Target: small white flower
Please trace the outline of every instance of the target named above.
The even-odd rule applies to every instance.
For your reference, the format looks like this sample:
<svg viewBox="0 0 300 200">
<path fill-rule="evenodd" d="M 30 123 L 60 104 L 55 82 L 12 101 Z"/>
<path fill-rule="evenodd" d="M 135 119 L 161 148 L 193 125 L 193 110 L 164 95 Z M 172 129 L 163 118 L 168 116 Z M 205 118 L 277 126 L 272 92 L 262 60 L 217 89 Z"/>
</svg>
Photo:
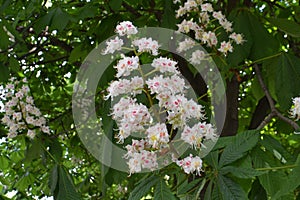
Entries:
<svg viewBox="0 0 300 200">
<path fill-rule="evenodd" d="M 233 48 L 230 42 L 223 41 L 222 43 L 221 41 L 221 45 L 219 49 L 218 50 L 224 54 L 226 56 L 228 52 L 232 52 L 233 50 Z"/>
<path fill-rule="evenodd" d="M 193 52 L 192 55 L 192 56 L 189 60 L 192 64 L 197 65 L 197 64 L 201 64 L 202 61 L 205 60 L 206 56 L 204 51 L 198 50 L 197 50 Z"/>
<path fill-rule="evenodd" d="M 138 69 L 139 63 L 139 58 L 137 56 L 127 57 L 123 55 L 121 56 L 124 57 L 120 60 L 119 60 L 118 64 L 113 68 L 115 68 L 117 69 L 117 73 L 116 77 L 126 76 L 130 75 L 130 72 L 134 70 Z"/>
<path fill-rule="evenodd" d="M 179 53 L 185 51 L 186 51 L 196 45 L 195 41 L 189 38 L 187 38 L 183 41 L 178 43 L 180 44 L 179 45 L 177 49 L 177 50 Z"/>
<path fill-rule="evenodd" d="M 295 118 L 297 119 L 295 120 L 299 120 L 300 118 L 300 97 L 297 97 L 293 98 L 293 108 L 291 108 L 290 112 L 292 117 Z"/>
<path fill-rule="evenodd" d="M 36 135 L 35 131 L 30 129 L 28 129 L 27 135 L 30 139 L 34 139 L 34 138 Z"/>
<path fill-rule="evenodd" d="M 124 43 L 122 39 L 118 39 L 120 38 L 117 36 L 115 38 L 110 40 L 106 42 L 107 46 L 105 50 L 103 52 L 104 55 L 109 53 L 113 53 L 118 50 L 122 50 L 121 49 Z"/>
<path fill-rule="evenodd" d="M 179 72 L 176 67 L 177 63 L 177 62 L 172 60 L 168 58 L 162 57 L 154 59 L 151 65 L 153 67 L 159 71 L 163 73 L 165 72 L 178 73 L 179 73 Z"/>
<path fill-rule="evenodd" d="M 206 4 L 202 4 L 201 7 L 201 11 L 204 12 L 213 12 L 213 9 L 212 4 L 208 3 L 204 3 Z"/>
<path fill-rule="evenodd" d="M 131 23 L 133 22 L 128 21 L 125 21 L 121 22 L 121 23 L 117 25 L 116 30 L 117 33 L 121 36 L 128 35 L 132 35 L 137 33 L 138 32 L 136 27 Z"/>
<path fill-rule="evenodd" d="M 197 156 L 193 157 L 191 153 L 189 156 L 181 160 L 177 160 L 176 163 L 178 165 L 183 168 L 184 172 L 188 174 L 195 172 L 196 172 L 197 175 L 201 175 L 200 174 L 202 166 L 202 162 L 201 158 Z"/>
<path fill-rule="evenodd" d="M 234 32 L 235 33 L 230 34 L 229 38 L 233 39 L 234 40 L 236 44 L 242 44 L 245 40 L 243 38 L 242 34 L 238 34 Z"/>
<path fill-rule="evenodd" d="M 137 39 L 132 42 L 133 45 L 138 47 L 138 52 L 147 52 L 152 54 L 153 55 L 158 55 L 158 50 L 160 46 L 157 41 L 152 39 L 153 38 L 140 38 L 142 39 Z"/>
<path fill-rule="evenodd" d="M 169 136 L 167 128 L 165 124 L 164 124 L 159 123 L 155 125 L 150 127 L 146 130 L 147 140 L 150 145 L 152 145 L 153 148 L 157 149 L 161 147 L 166 145 L 169 141 Z"/>
</svg>

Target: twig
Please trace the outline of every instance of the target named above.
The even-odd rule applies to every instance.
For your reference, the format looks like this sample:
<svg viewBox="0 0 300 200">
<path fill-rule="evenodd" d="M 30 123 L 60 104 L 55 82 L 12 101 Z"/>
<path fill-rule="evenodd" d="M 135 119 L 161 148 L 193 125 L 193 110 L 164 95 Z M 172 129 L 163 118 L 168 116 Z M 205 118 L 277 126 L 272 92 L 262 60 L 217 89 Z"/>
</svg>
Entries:
<svg viewBox="0 0 300 200">
<path fill-rule="evenodd" d="M 257 64 L 255 62 L 254 67 L 255 71 L 260 85 L 262 89 L 265 94 L 271 109 L 271 113 L 267 116 L 257 128 L 258 130 L 263 128 L 264 126 L 270 122 L 272 118 L 276 116 L 277 117 L 287 123 L 291 125 L 294 129 L 295 130 L 299 130 L 300 128 L 298 124 L 292 120 L 284 116 L 276 109 L 274 101 L 271 96 L 269 91 L 263 80 L 261 72 Z"/>
</svg>

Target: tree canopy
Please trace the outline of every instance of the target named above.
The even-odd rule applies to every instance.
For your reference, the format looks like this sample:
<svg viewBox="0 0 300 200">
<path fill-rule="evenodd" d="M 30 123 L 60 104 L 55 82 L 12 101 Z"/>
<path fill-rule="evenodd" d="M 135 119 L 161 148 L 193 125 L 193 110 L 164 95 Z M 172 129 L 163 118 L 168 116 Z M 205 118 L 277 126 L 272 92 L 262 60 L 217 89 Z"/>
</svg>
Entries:
<svg viewBox="0 0 300 200">
<path fill-rule="evenodd" d="M 213 0 L 209 1 L 195 0 L 97 0 L 55 0 L 0 0 L 0 88 L 1 92 L 0 161 L 0 199 L 68 199 L 72 200 L 83 199 L 248 199 L 300 199 L 300 152 L 299 117 L 300 75 L 300 4 L 293 0 L 280 1 L 264 0 Z M 136 42 L 127 48 L 126 57 L 116 57 L 125 62 L 124 66 L 130 62 L 132 68 L 122 71 L 121 61 L 110 62 L 95 86 L 92 97 L 99 125 L 99 134 L 105 134 L 110 142 L 125 150 L 131 141 L 119 130 L 122 123 L 127 116 L 124 112 L 118 115 L 111 106 L 114 97 L 127 92 L 125 101 L 130 102 L 128 96 L 143 93 L 136 99 L 146 105 L 134 104 L 144 114 L 138 122 L 144 126 L 151 121 L 145 109 L 150 108 L 153 102 L 160 102 L 159 92 L 151 87 L 151 80 L 143 77 L 142 84 L 133 90 L 123 88 L 118 92 L 111 82 L 139 68 L 133 65 L 137 58 L 143 64 L 153 64 L 157 71 L 171 74 L 164 83 L 169 84 L 181 81 L 174 75 L 181 73 L 195 93 L 196 101 L 202 109 L 187 101 L 181 106 L 190 105 L 197 111 L 188 114 L 192 116 L 206 122 L 201 124 L 210 135 L 201 136 L 200 140 L 183 138 L 185 142 L 192 144 L 174 162 L 157 170 L 140 173 L 137 167 L 127 171 L 121 171 L 104 164 L 99 159 L 90 149 L 97 151 L 105 150 L 103 156 L 111 162 L 115 162 L 112 148 L 104 142 L 88 148 L 80 134 L 74 115 L 74 97 L 80 88 L 81 73 L 98 74 L 88 58 L 95 52 L 110 58 L 110 52 L 117 51 L 118 47 L 110 46 L 115 49 L 99 49 L 99 45 L 109 45 L 115 37 L 130 36 L 136 34 L 133 28 L 122 33 L 122 22 L 133 22 L 128 26 L 137 28 L 154 27 L 178 31 L 193 39 L 180 44 L 191 60 L 186 60 L 174 53 L 161 50 L 158 57 L 152 47 L 147 48 Z M 216 89 L 214 79 L 209 83 L 196 66 L 202 54 L 191 49 L 197 41 L 210 57 L 220 73 L 226 91 L 215 98 L 226 105 L 224 127 L 209 126 L 215 109 L 221 108 L 211 99 Z M 172 152 L 172 145 L 167 142 L 178 135 L 180 126 L 173 109 L 165 106 L 168 122 L 163 126 L 151 126 L 151 133 L 147 131 L 152 156 L 158 148 L 160 155 L 164 155 L 164 148 Z M 197 147 L 203 148 L 203 141 L 210 137 L 217 142 L 203 158 Z M 169 91 L 170 96 L 184 92 L 176 88 Z M 168 62 L 173 68 L 161 69 L 162 62 Z M 196 169 L 186 168 L 188 161 L 195 165 Z M 86 122 L 86 130 L 92 130 L 93 125 Z M 142 42 L 156 45 L 153 40 Z M 141 74 L 147 76 L 150 72 L 146 70 Z M 92 136 L 89 140 L 99 141 Z M 140 148 L 133 145 L 136 152 Z M 200 113 L 205 112 L 205 119 Z M 124 46 L 128 44 L 124 38 Z M 124 138 L 124 144 L 119 143 Z"/>
</svg>

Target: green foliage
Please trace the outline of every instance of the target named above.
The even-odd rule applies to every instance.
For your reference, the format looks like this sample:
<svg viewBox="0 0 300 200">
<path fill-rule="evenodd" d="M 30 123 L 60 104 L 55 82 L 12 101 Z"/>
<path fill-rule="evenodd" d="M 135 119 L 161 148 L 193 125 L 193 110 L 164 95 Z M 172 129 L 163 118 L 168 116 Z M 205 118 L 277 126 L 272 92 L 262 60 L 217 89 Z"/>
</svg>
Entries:
<svg viewBox="0 0 300 200">
<path fill-rule="evenodd" d="M 232 141 L 232 143 L 229 143 L 227 147 L 225 148 L 223 153 L 220 158 L 219 165 L 220 167 L 224 167 L 223 166 L 231 163 L 242 157 L 250 150 L 255 146 L 258 141 L 258 137 L 259 137 L 258 131 L 247 131 L 237 135 Z"/>
<path fill-rule="evenodd" d="M 138 200 L 142 198 L 144 196 L 146 196 L 152 187 L 160 182 L 160 178 L 156 176 L 150 176 L 140 181 L 131 193 L 130 192 L 129 200 Z M 158 190 L 156 193 L 160 194 Z M 160 186 L 163 187 L 165 186 Z"/>
<path fill-rule="evenodd" d="M 79 68 L 83 62 L 89 69 L 89 62 L 84 60 L 88 53 L 100 43 L 115 34 L 114 28 L 120 21 L 131 20 L 137 27 L 157 26 L 176 30 L 180 20 L 176 18 L 176 9 L 180 8 L 170 0 L 149 0 L 75 1 L 68 0 L 50 1 L 34 0 L 30 1 L 0 0 L 0 82 L 4 87 L 11 76 L 20 80 L 27 77 L 31 93 L 37 106 L 46 118 L 52 133 L 48 135 L 39 132 L 34 139 L 28 139 L 25 132 L 12 139 L 7 138 L 8 127 L 0 126 L 0 199 L 8 199 L 6 195 L 15 190 L 16 194 L 12 199 L 40 199 L 51 196 L 56 200 L 99 199 L 193 199 L 218 200 L 239 199 L 243 200 L 288 199 L 300 199 L 300 136 L 295 134 L 290 124 L 276 117 L 269 121 L 263 129 L 255 131 L 254 121 L 258 120 L 260 124 L 270 112 L 269 105 L 260 107 L 261 100 L 267 93 L 262 89 L 252 65 L 257 64 L 261 70 L 263 80 L 275 103 L 275 107 L 288 119 L 293 97 L 300 95 L 300 47 L 300 6 L 293 1 L 235 1 L 236 5 L 229 5 L 230 1 L 212 1 L 214 7 L 222 11 L 233 23 L 234 32 L 243 34 L 245 41 L 243 45 L 232 44 L 235 50 L 226 57 L 212 55 L 226 83 L 236 78 L 238 82 L 238 104 L 235 108 L 240 115 L 231 122 L 238 121 L 238 132 L 232 132 L 232 136 L 220 138 L 214 148 L 203 160 L 203 171 L 200 176 L 185 173 L 177 166 L 172 164 L 158 171 L 145 174 L 135 174 L 128 177 L 127 173 L 118 171 L 101 163 L 87 150 L 78 136 L 72 116 L 72 100 L 74 82 Z M 116 74 L 112 64 L 105 72 L 98 85 L 95 106 L 97 114 L 102 120 L 103 131 L 109 140 L 118 145 L 114 138 L 116 127 L 109 113 L 111 108 L 110 101 L 103 102 L 103 91 Z M 115 162 L 111 145 L 102 139 L 97 147 L 99 151 L 106 150 L 101 156 L 110 162 Z M 199 99 L 207 105 L 205 109 L 210 109 L 211 103 L 206 98 L 209 92 Z M 142 62 L 148 62 L 148 56 L 141 55 Z M 234 95 L 234 91 L 227 91 L 228 98 Z M 198 83 L 194 76 L 187 81 Z M 187 71 L 195 74 L 194 68 L 190 67 Z M 1 97 L 0 105 L 6 100 Z M 4 116 L 1 107 L 0 118 Z M 227 113 L 230 118 L 233 113 Z"/>
</svg>

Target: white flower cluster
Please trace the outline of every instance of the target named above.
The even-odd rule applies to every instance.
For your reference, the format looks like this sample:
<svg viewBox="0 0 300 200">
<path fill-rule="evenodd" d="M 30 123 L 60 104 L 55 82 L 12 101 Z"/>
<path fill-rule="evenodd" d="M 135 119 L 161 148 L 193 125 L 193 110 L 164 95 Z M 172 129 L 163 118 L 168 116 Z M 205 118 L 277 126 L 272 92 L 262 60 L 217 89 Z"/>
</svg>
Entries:
<svg viewBox="0 0 300 200">
<path fill-rule="evenodd" d="M 176 68 L 177 62 L 167 57 L 157 57 L 152 60 L 150 71 L 145 69 L 141 66 L 139 56 L 144 52 L 148 52 L 154 56 L 158 55 L 159 43 L 151 38 L 133 38 L 132 47 L 138 47 L 134 51 L 136 55 L 131 57 L 122 55 L 116 66 L 117 72 L 116 76 L 117 80 L 112 81 L 107 89 L 108 94 L 105 99 L 112 98 L 118 99 L 113 106 L 111 114 L 118 127 L 116 137 L 119 143 L 124 143 L 126 139 L 130 139 L 132 143 L 126 146 L 127 152 L 124 156 L 128 161 L 130 174 L 140 172 L 144 169 L 153 170 L 158 169 L 158 155 L 162 155 L 165 150 L 169 148 L 173 134 L 181 134 L 182 142 L 188 143 L 192 147 L 197 148 L 201 146 L 201 142 L 205 139 L 216 139 L 215 130 L 211 124 L 199 123 L 190 128 L 188 124 L 192 121 L 199 121 L 204 119 L 203 107 L 192 99 L 188 99 L 185 95 L 187 87 L 184 79 L 180 75 L 180 71 Z M 175 159 L 174 161 L 187 173 L 191 173 L 195 172 L 199 175 L 202 166 L 202 162 L 199 156 L 194 157 L 190 156 L 181 160 Z M 137 29 L 129 22 L 121 22 L 117 27 L 116 31 L 121 36 L 130 35 L 135 34 Z M 148 98 L 148 102 L 147 106 L 138 102 L 138 95 L 143 95 Z M 107 43 L 107 47 L 105 53 L 113 52 L 107 49 L 115 49 L 109 45 L 112 43 Z M 136 135 L 144 136 L 141 140 L 134 139 Z M 127 78 L 131 74 L 136 74 L 131 78 Z M 159 109 L 152 109 L 158 104 Z M 130 30 L 125 28 L 130 24 Z M 184 130 L 182 134 L 179 130 Z"/>
<path fill-rule="evenodd" d="M 178 31 L 184 33 L 188 33 L 192 30 L 195 34 L 195 39 L 201 41 L 202 44 L 205 44 L 209 47 L 213 47 L 226 56 L 228 53 L 233 51 L 232 43 L 241 44 L 244 42 L 243 35 L 233 32 L 232 23 L 228 21 L 221 11 L 214 11 L 213 7 L 211 3 L 207 3 L 202 0 L 187 0 L 177 11 L 177 18 L 185 16 L 185 19 L 178 25 Z M 186 51 L 190 48 L 196 44 L 191 41 L 186 40 L 179 43 L 178 52 Z M 223 41 L 219 42 L 217 37 L 220 33 L 221 29 L 222 28 L 229 36 L 228 41 Z M 200 62 L 199 57 L 192 57 L 191 59 L 193 64 L 196 64 Z M 195 17 L 195 13 L 197 16 L 197 21 L 194 21 Z M 174 3 L 182 3 L 179 1 L 174 1 Z M 187 20 L 190 16 L 194 16 L 191 19 Z"/>
<path fill-rule="evenodd" d="M 4 106 L 5 114 L 1 121 L 9 128 L 8 138 L 12 138 L 16 137 L 20 133 L 26 133 L 29 138 L 33 139 L 36 135 L 38 130 L 45 133 L 50 134 L 50 130 L 46 123 L 46 119 L 42 115 L 40 111 L 34 104 L 33 98 L 30 94 L 30 90 L 26 79 L 24 79 L 20 82 L 15 79 L 17 78 L 11 78 L 9 83 L 5 86 L 5 102 Z"/>
<path fill-rule="evenodd" d="M 293 99 L 293 106 L 290 111 L 292 117 L 295 118 L 297 119 L 295 120 L 299 120 L 300 118 L 300 97 L 296 97 L 294 98 Z"/>
</svg>

